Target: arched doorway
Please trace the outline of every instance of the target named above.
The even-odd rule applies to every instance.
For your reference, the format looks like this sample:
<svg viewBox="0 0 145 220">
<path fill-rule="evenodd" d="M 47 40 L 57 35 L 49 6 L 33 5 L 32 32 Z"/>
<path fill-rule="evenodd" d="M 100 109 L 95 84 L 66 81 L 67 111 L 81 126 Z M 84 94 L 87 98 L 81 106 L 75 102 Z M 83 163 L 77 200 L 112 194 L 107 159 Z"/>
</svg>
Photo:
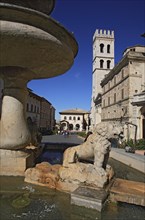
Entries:
<svg viewBox="0 0 145 220">
<path fill-rule="evenodd" d="M 76 124 L 76 130 L 79 130 L 80 129 L 80 125 L 78 124 Z"/>
<path fill-rule="evenodd" d="M 69 124 L 69 130 L 73 130 L 73 124 Z"/>
<path fill-rule="evenodd" d="M 60 129 L 61 131 L 68 130 L 69 126 L 69 125 L 68 121 L 66 121 L 64 120 L 60 122 Z"/>
<path fill-rule="evenodd" d="M 29 117 L 27 119 L 28 126 L 31 127 L 33 123 L 32 119 L 33 118 Z"/>
</svg>

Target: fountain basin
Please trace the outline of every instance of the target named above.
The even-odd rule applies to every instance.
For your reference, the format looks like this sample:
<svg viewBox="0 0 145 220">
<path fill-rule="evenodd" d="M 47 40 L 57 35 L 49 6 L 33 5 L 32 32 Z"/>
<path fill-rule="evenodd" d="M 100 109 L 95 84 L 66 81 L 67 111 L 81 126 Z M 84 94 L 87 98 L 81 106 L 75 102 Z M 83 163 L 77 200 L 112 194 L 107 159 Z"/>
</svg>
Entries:
<svg viewBox="0 0 145 220">
<path fill-rule="evenodd" d="M 95 219 L 102 220 L 115 219 L 120 220 L 125 219 L 140 220 L 144 220 L 144 207 L 134 205 L 125 203 L 118 202 L 117 204 L 111 203 L 108 201 L 105 206 L 103 211 L 100 213 L 93 209 L 88 209 L 85 207 L 73 205 L 71 203 L 71 199 L 70 194 L 51 189 L 46 187 L 38 186 L 24 182 L 24 177 L 0 177 L 0 185 L 1 207 L 0 205 L 1 217 L 3 219 L 20 219 L 20 217 L 23 219 L 30 220 L 35 219 L 39 216 L 40 219 L 49 219 L 53 220 L 60 219 L 94 220 Z M 112 159 L 108 162 L 114 167 L 117 177 L 126 179 L 136 181 L 144 182 L 144 174 L 132 168 Z M 30 197 L 32 200 L 30 205 L 23 208 L 15 208 L 11 206 L 12 201 L 21 195 L 30 192 Z M 50 212 L 46 212 L 49 207 L 50 210 L 53 203 L 55 206 Z"/>
<path fill-rule="evenodd" d="M 73 35 L 69 32 L 57 22 L 48 16 L 40 12 L 18 6 L 5 4 L 0 3 L 1 25 L 1 39 L 0 43 L 1 51 L 0 67 L 9 66 L 15 66 L 25 68 L 29 70 L 29 74 L 27 76 L 27 80 L 53 77 L 62 74 L 68 70 L 72 65 L 77 52 L 78 47 Z M 22 74 L 25 75 L 26 73 Z"/>
<path fill-rule="evenodd" d="M 0 0 L 0 2 L 4 3 L 11 4 L 27 8 L 30 8 L 34 10 L 37 10 L 46 14 L 49 15 L 52 11 L 55 5 L 55 0 L 42 0 L 44 1 L 40 0 L 24 0 L 26 1 L 20 0 Z"/>
</svg>

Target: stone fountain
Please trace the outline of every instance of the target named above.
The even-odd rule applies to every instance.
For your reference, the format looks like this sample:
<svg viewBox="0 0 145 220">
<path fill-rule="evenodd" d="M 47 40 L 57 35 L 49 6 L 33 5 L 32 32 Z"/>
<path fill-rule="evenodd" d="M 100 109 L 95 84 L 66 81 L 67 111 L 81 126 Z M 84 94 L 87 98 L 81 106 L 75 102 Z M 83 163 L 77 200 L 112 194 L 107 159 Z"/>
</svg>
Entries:
<svg viewBox="0 0 145 220">
<path fill-rule="evenodd" d="M 112 139 L 119 139 L 122 133 L 122 127 L 116 127 L 115 125 L 106 123 L 101 121 L 96 127 L 92 134 L 88 138 L 85 142 L 80 145 L 68 148 L 65 150 L 63 158 L 63 164 L 61 165 L 55 164 L 57 165 L 52 165 L 47 162 L 43 162 L 38 164 L 33 168 L 27 169 L 25 173 L 25 181 L 41 185 L 45 185 L 51 188 L 56 188 L 60 190 L 72 192 L 80 186 L 85 186 L 104 188 L 110 181 L 114 174 L 113 169 L 107 164 L 108 162 L 109 155 L 111 148 L 111 143 Z"/>
<path fill-rule="evenodd" d="M 23 175 L 26 168 L 31 167 L 33 163 L 32 154 L 25 151 L 26 147 L 32 144 L 32 136 L 27 124 L 25 114 L 27 91 L 27 83 L 33 79 L 40 79 L 53 77 L 64 73 L 73 65 L 74 59 L 77 53 L 78 47 L 77 43 L 73 35 L 69 32 L 61 25 L 49 16 L 54 7 L 55 1 L 53 0 L 24 0 L 0 0 L 0 51 L 0 77 L 3 81 L 4 85 L 0 121 L 0 137 L 1 175 Z"/>
<path fill-rule="evenodd" d="M 61 165 L 56 164 L 52 165 L 47 162 L 43 162 L 38 164 L 33 168 L 27 169 L 25 173 L 25 181 L 31 183 L 44 186 L 71 193 L 71 203 L 77 205 L 85 206 L 89 208 L 93 208 L 101 211 L 105 203 L 106 199 L 108 195 L 108 189 L 110 186 L 111 181 L 114 175 L 114 171 L 108 164 L 109 152 L 110 154 L 112 140 L 121 138 L 123 133 L 122 127 L 109 123 L 102 122 L 97 125 L 92 134 L 88 137 L 86 141 L 80 145 L 68 148 L 64 151 L 63 164 Z"/>
</svg>

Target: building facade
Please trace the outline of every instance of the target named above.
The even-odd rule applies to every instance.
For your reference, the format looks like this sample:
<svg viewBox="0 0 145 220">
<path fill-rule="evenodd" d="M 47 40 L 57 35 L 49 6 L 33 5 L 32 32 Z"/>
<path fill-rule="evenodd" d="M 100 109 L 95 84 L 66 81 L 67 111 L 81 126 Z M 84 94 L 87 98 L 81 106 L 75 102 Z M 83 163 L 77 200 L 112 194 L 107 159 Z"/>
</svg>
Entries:
<svg viewBox="0 0 145 220">
<path fill-rule="evenodd" d="M 87 111 L 80 109 L 68 109 L 70 110 L 65 110 L 61 112 L 59 112 L 60 116 L 60 128 L 61 132 L 62 130 L 79 131 L 88 131 L 89 125 L 89 114 L 91 114 Z"/>
<path fill-rule="evenodd" d="M 40 131 L 44 132 L 49 130 L 53 131 L 55 124 L 55 109 L 49 101 L 44 98 L 39 96 L 36 94 L 31 91 L 33 90 L 28 89 L 29 94 L 28 92 L 26 111 L 26 115 L 28 123 L 28 124 L 35 123 L 39 129 Z"/>
<path fill-rule="evenodd" d="M 41 97 L 32 92 L 32 90 L 28 89 L 27 103 L 26 108 L 26 116 L 28 123 L 32 124 L 31 123 L 31 122 L 35 123 L 39 129 L 40 125 L 40 113 L 41 101 Z"/>
<path fill-rule="evenodd" d="M 48 130 L 49 130 L 53 131 L 55 124 L 55 109 L 49 101 L 42 97 L 41 99 L 40 108 L 40 129 L 42 132 Z"/>
<path fill-rule="evenodd" d="M 101 120 L 101 102 L 102 88 L 100 84 L 101 82 L 114 66 L 114 31 L 107 30 L 99 30 L 97 29 L 93 37 L 93 63 L 92 82 L 92 89 L 91 108 L 91 116 L 90 114 L 91 122 L 91 128 L 93 129 L 95 125 L 99 123 Z"/>
<path fill-rule="evenodd" d="M 136 139 L 145 138 L 145 108 L 145 92 L 144 94 L 145 88 L 145 46 L 139 46 L 130 47 L 125 50 L 123 54 L 123 57 L 119 63 L 115 66 L 101 82 L 102 90 L 102 114 L 101 112 L 102 121 L 108 121 L 108 122 L 112 121 L 116 123 L 121 122 L 124 126 L 124 132 L 126 139 Z"/>
<path fill-rule="evenodd" d="M 25 110 L 25 114 L 28 124 L 31 128 L 32 123 L 35 124 L 40 131 L 44 131 L 49 130 L 53 131 L 53 130 L 55 126 L 55 109 L 49 101 L 44 98 L 39 96 L 36 94 L 30 89 L 28 89 L 27 101 L 26 103 Z M 1 116 L 2 101 L 4 85 L 2 80 L 0 78 L 0 114 Z"/>
</svg>

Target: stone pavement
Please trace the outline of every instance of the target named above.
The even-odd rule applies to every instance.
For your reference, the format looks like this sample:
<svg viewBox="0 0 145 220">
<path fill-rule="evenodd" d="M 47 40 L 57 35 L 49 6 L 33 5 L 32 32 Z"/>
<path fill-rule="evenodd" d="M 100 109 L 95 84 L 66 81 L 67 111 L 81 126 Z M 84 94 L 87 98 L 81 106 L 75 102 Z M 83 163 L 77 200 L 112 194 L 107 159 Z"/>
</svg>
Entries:
<svg viewBox="0 0 145 220">
<path fill-rule="evenodd" d="M 136 154 L 132 153 L 125 152 L 125 150 L 124 149 L 112 148 L 110 153 L 110 157 L 123 163 L 131 167 L 144 173 L 145 173 L 145 156 L 143 155 Z"/>
<path fill-rule="evenodd" d="M 63 144 L 63 143 L 71 145 L 69 144 L 74 145 L 72 144 L 77 145 L 82 144 L 84 139 L 80 137 L 75 134 L 70 134 L 69 136 L 61 135 L 57 134 L 59 135 L 51 135 L 43 136 L 42 139 L 41 143 L 44 144 Z"/>
</svg>

